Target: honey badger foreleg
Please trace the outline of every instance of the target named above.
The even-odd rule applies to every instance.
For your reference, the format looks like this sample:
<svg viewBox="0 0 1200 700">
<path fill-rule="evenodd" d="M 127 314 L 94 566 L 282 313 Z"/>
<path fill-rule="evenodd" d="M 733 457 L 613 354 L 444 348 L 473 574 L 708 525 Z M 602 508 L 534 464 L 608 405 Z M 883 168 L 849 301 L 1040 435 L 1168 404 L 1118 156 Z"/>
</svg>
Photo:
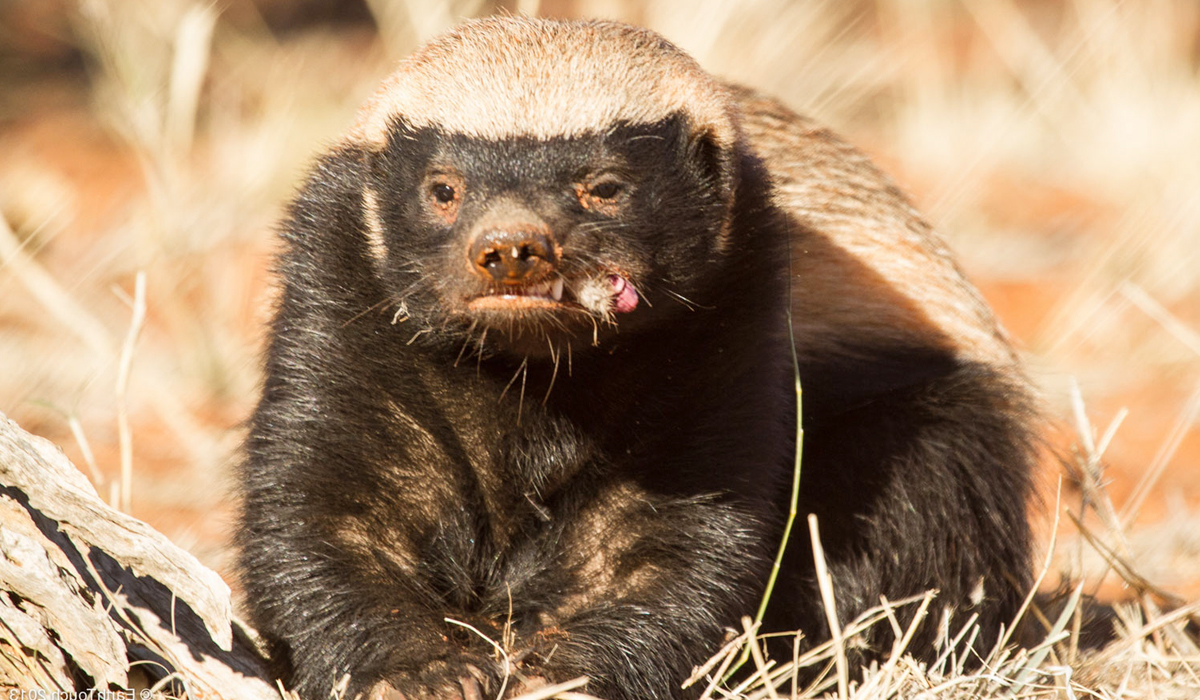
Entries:
<svg viewBox="0 0 1200 700">
<path fill-rule="evenodd" d="M 719 646 L 723 633 L 753 606 L 766 566 L 761 552 L 765 529 L 760 511 L 730 497 L 663 498 L 618 482 L 570 489 L 545 504 L 546 519 L 533 518 L 518 545 L 500 554 L 488 543 L 487 525 L 476 510 L 464 515 L 441 510 L 437 526 L 403 536 L 350 538 L 321 528 L 322 523 L 339 522 L 339 532 L 371 532 L 372 506 L 323 517 L 283 531 L 264 524 L 245 560 L 263 562 L 246 571 L 261 625 L 275 634 L 276 658 L 290 658 L 290 686 L 306 699 L 324 697 L 348 674 L 345 697 L 465 698 L 494 696 L 505 683 L 508 697 L 538 681 L 557 682 L 588 676 L 587 692 L 612 700 L 691 697 L 679 687 L 692 667 Z M 495 646 L 503 648 L 512 665 L 507 668 Z M 405 548 L 419 565 L 404 565 Z"/>
<path fill-rule="evenodd" d="M 446 616 L 473 620 L 445 603 L 443 594 L 419 568 L 403 564 L 403 548 L 386 536 L 371 537 L 370 513 L 340 512 L 326 506 L 319 518 L 308 517 L 285 521 L 248 518 L 247 534 L 254 538 L 244 546 L 243 577 L 256 625 L 264 631 L 277 674 L 303 699 L 326 698 L 339 689 L 345 698 L 357 698 L 382 679 L 405 679 L 394 684 L 410 699 L 463 696 L 477 665 L 491 662 L 486 650 L 475 649 L 465 631 L 446 624 Z M 247 511 L 279 513 L 279 506 L 263 507 L 271 492 L 249 494 Z M 365 535 L 351 542 L 326 526 L 335 521 L 341 531 L 357 530 Z"/>
<path fill-rule="evenodd" d="M 588 693 L 612 700 L 692 697 L 696 691 L 679 688 L 691 669 L 717 647 L 726 629 L 751 607 L 766 569 L 761 545 L 764 528 L 756 511 L 733 499 L 656 497 L 613 483 L 596 495 L 581 489 L 546 504 L 550 519 L 539 522 L 543 531 L 486 566 L 483 553 L 469 542 L 466 528 L 438 542 L 439 554 L 426 547 L 427 576 L 465 580 L 464 571 L 438 573 L 435 562 L 468 561 L 478 585 L 470 602 L 465 595 L 448 604 L 444 593 L 440 615 L 472 624 L 506 651 L 501 656 L 477 635 L 451 635 L 471 657 L 470 665 L 486 674 L 485 691 L 495 693 L 506 683 L 510 695 L 539 682 L 558 683 L 586 675 Z M 388 680 L 398 688 L 412 688 L 412 671 L 402 671 Z M 453 687 L 460 669 L 444 667 L 441 687 Z"/>
<path fill-rule="evenodd" d="M 736 627 L 738 618 L 751 609 L 766 571 L 761 515 L 731 499 L 698 498 L 663 500 L 626 498 L 626 508 L 580 515 L 573 530 L 563 532 L 563 548 L 555 557 L 567 565 L 565 578 L 530 579 L 522 598 L 545 601 L 538 619 L 540 628 L 526 638 L 533 642 L 528 671 L 559 681 L 586 674 L 590 679 L 586 692 L 611 699 L 694 697 L 698 689 L 681 690 L 680 686 L 694 665 L 706 659 L 718 646 L 726 629 Z M 563 587 L 558 595 L 544 587 L 561 583 Z"/>
</svg>

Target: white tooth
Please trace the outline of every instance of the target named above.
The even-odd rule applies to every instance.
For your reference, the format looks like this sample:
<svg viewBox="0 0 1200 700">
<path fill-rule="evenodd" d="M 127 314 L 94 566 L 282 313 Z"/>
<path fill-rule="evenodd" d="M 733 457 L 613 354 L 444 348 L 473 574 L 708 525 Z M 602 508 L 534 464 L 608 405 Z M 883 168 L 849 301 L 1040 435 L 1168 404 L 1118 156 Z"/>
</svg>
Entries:
<svg viewBox="0 0 1200 700">
<path fill-rule="evenodd" d="M 560 277 L 555 279 L 550 289 L 551 297 L 556 301 L 560 301 L 563 294 L 564 284 L 563 279 Z"/>
</svg>

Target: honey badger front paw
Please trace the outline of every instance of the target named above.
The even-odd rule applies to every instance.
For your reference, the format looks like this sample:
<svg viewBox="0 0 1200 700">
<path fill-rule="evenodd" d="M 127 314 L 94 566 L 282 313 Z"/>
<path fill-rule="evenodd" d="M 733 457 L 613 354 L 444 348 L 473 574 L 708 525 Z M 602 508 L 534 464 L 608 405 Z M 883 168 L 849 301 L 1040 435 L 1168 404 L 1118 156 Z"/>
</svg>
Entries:
<svg viewBox="0 0 1200 700">
<path fill-rule="evenodd" d="M 474 663 L 438 661 L 430 664 L 418 672 L 411 674 L 397 674 L 378 682 L 368 691 L 365 700 L 486 700 L 495 683 L 490 676 Z"/>
</svg>

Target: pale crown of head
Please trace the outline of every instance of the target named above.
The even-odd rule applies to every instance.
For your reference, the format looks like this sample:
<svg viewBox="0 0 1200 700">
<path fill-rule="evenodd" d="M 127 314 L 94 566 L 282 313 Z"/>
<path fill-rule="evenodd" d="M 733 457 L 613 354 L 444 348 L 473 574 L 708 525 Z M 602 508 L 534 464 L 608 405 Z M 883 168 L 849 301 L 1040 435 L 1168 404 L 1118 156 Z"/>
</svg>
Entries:
<svg viewBox="0 0 1200 700">
<path fill-rule="evenodd" d="M 723 150 L 731 147 L 737 137 L 726 89 L 700 68 L 692 58 L 654 32 L 614 22 L 570 22 L 512 17 L 498 17 L 469 22 L 429 43 L 406 58 L 361 109 L 348 140 L 373 150 L 385 146 L 392 122 L 400 117 L 413 127 L 434 127 L 444 131 L 493 140 L 517 136 L 548 138 L 603 132 L 619 123 L 638 124 L 654 123 L 679 112 L 686 115 L 696 133 L 706 132 Z"/>
</svg>

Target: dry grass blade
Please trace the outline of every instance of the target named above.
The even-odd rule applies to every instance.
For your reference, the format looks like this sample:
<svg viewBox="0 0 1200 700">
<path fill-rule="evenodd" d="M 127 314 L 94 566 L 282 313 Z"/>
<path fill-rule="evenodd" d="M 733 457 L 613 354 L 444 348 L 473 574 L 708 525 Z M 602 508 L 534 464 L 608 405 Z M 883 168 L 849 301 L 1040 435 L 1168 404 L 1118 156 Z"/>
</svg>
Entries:
<svg viewBox="0 0 1200 700">
<path fill-rule="evenodd" d="M 1034 583 L 1008 627 L 998 641 L 991 654 L 992 658 L 1002 654 L 1012 638 L 1013 633 L 1020 625 L 1050 569 L 1054 556 L 1058 533 L 1058 525 L 1062 510 L 1061 504 L 1062 488 L 1062 481 L 1060 477 L 1056 491 L 1053 525 L 1051 529 L 1051 537 L 1043 564 L 1039 571 Z"/>
<path fill-rule="evenodd" d="M 201 4 L 189 7 L 178 24 L 174 39 L 174 53 L 170 74 L 165 129 L 167 141 L 179 156 L 188 153 L 192 148 L 196 117 L 202 87 L 208 68 L 211 41 L 218 14 L 212 5 Z"/>
<path fill-rule="evenodd" d="M 750 629 L 750 625 L 746 625 L 746 631 L 749 636 L 748 643 L 752 658 L 755 665 L 756 671 L 752 678 L 760 679 L 768 697 L 774 700 L 778 700 L 778 694 L 775 688 L 775 684 L 771 680 L 768 674 L 774 662 L 768 663 L 764 657 L 763 652 L 759 644 L 757 636 L 752 634 Z"/>
<path fill-rule="evenodd" d="M 1136 572 L 1133 564 L 1127 557 L 1122 555 L 1106 544 L 1097 536 L 1075 514 L 1068 514 L 1070 518 L 1086 542 L 1104 559 L 1108 566 L 1116 570 L 1124 582 L 1132 586 L 1140 593 L 1151 593 L 1175 605 L 1179 605 L 1185 602 L 1179 597 L 1163 589 Z"/>
<path fill-rule="evenodd" d="M 1147 498 L 1162 476 L 1184 439 L 1200 417 L 1200 382 L 1199 380 L 1150 465 L 1120 512 L 1120 519 L 1126 527 L 1136 518 Z"/>
<path fill-rule="evenodd" d="M 1128 546 L 1119 517 L 1107 493 L 1101 486 L 1103 482 L 1102 463 L 1102 453 L 1098 450 L 1094 437 L 1094 433 L 1085 409 L 1082 394 L 1077 382 L 1073 379 L 1071 385 L 1071 401 L 1072 411 L 1076 424 L 1076 432 L 1082 443 L 1085 458 L 1081 466 L 1081 488 L 1085 499 L 1084 503 L 1093 507 L 1111 534 L 1119 539 L 1122 549 L 1127 550 Z"/>
<path fill-rule="evenodd" d="M 113 343 L 106 329 L 65 291 L 58 281 L 29 255 L 12 230 L 4 216 L 0 214 L 0 268 L 16 276 L 48 313 L 60 323 L 62 328 L 68 329 L 94 353 L 107 358 L 113 351 Z"/>
<path fill-rule="evenodd" d="M 128 384 L 136 345 L 146 319 L 146 282 L 145 273 L 138 271 L 135 283 L 135 292 L 132 302 L 132 316 L 129 329 L 121 350 L 116 386 L 117 415 L 121 464 L 120 509 L 127 513 L 131 512 L 132 496 L 133 459 L 132 452 L 132 430 L 130 426 L 128 404 Z"/>
<path fill-rule="evenodd" d="M 829 573 L 823 550 L 820 541 L 817 519 L 815 515 L 809 514 L 808 521 L 818 584 L 831 634 L 835 656 L 839 694 L 843 698 L 849 698 L 849 671 L 842 628 L 837 617 L 837 610 L 834 592 L 834 583 Z"/>
<path fill-rule="evenodd" d="M 726 661 L 729 657 L 736 655 L 736 651 L 746 642 L 752 626 L 748 626 L 749 618 L 743 617 L 743 626 L 748 628 L 742 634 L 729 641 L 715 654 L 703 664 L 695 668 L 687 680 L 681 686 L 682 690 L 688 688 L 703 678 L 716 667 Z M 718 678 L 723 677 L 723 672 L 715 674 Z"/>
<path fill-rule="evenodd" d="M 1166 308 L 1143 288 L 1139 285 L 1129 282 L 1125 282 L 1120 285 L 1119 290 L 1122 295 L 1136 306 L 1144 313 L 1165 329 L 1177 340 L 1198 356 L 1200 356 L 1200 332 L 1191 328 L 1176 315 Z"/>
<path fill-rule="evenodd" d="M 1104 649 L 1093 662 L 1099 665 L 1111 662 L 1133 645 L 1143 640 L 1155 632 L 1168 626 L 1187 622 L 1190 618 L 1195 621 L 1200 613 L 1200 601 L 1196 601 L 1165 614 L 1148 624 L 1140 625 L 1134 629 L 1122 639 L 1115 642 Z"/>
<path fill-rule="evenodd" d="M 882 603 L 897 640 L 894 644 L 887 660 L 879 672 L 870 676 L 860 689 L 859 694 L 865 697 L 871 697 L 872 692 L 882 695 L 887 695 L 887 690 L 885 684 L 890 684 L 893 675 L 916 631 L 927 615 L 928 607 L 934 597 L 934 592 L 927 592 L 921 602 L 907 630 L 901 632 L 898 621 L 895 616 L 893 607 L 885 598 Z"/>
<path fill-rule="evenodd" d="M 497 654 L 503 659 L 503 677 L 499 691 L 497 693 L 497 699 L 504 698 L 504 694 L 513 670 L 511 659 L 505 648 L 499 643 L 493 640 L 478 629 L 470 624 L 449 618 L 444 618 L 444 621 L 450 624 L 464 628 L 472 632 L 489 644 L 495 649 Z"/>
<path fill-rule="evenodd" d="M 594 696 L 583 693 L 576 692 L 567 690 L 569 691 L 562 691 L 557 693 L 554 697 L 560 700 L 602 700 Z"/>
<path fill-rule="evenodd" d="M 1028 686 L 1028 679 L 1035 673 L 1039 671 L 1043 661 L 1050 652 L 1052 644 L 1066 637 L 1065 630 L 1073 615 L 1079 603 L 1084 584 L 1080 583 L 1075 587 L 1069 600 L 1042 644 L 1033 650 L 1025 664 L 1022 665 L 1015 675 L 1011 687 L 1005 697 L 1010 699 L 1015 698 Z"/>
<path fill-rule="evenodd" d="M 595 700 L 585 694 L 571 692 L 586 685 L 588 681 L 588 677 L 578 677 L 569 681 L 542 687 L 515 697 L 511 700 L 544 700 L 557 697 L 564 698 L 568 700 Z"/>
</svg>

